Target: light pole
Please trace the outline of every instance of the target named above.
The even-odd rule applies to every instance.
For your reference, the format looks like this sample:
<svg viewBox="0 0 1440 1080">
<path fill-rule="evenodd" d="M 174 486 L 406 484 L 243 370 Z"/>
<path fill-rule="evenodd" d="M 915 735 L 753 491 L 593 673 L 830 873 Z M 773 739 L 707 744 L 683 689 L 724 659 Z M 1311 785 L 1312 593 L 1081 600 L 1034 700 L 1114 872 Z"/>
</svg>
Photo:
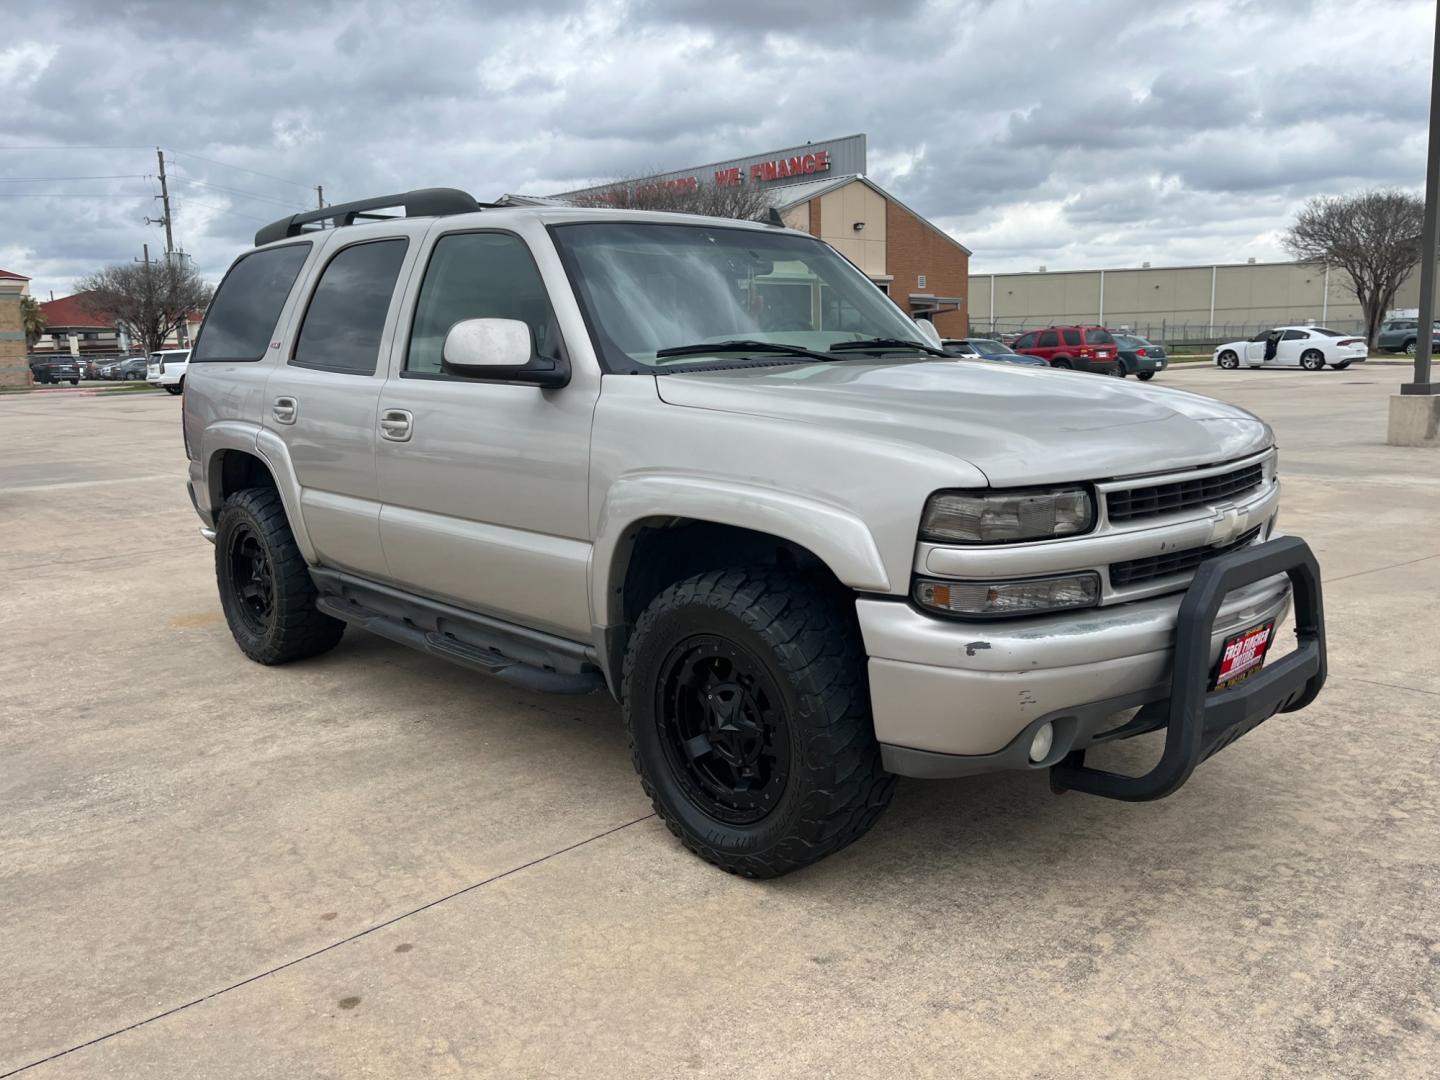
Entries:
<svg viewBox="0 0 1440 1080">
<path fill-rule="evenodd" d="M 1440 203 L 1440 17 L 1437 18 L 1433 51 L 1425 193 L 1425 205 L 1421 244 L 1419 319 L 1412 382 L 1401 385 L 1399 395 L 1391 398 L 1388 442 L 1394 445 L 1434 445 L 1440 442 L 1440 384 L 1432 381 L 1432 340 L 1435 312 L 1435 276 Z"/>
</svg>

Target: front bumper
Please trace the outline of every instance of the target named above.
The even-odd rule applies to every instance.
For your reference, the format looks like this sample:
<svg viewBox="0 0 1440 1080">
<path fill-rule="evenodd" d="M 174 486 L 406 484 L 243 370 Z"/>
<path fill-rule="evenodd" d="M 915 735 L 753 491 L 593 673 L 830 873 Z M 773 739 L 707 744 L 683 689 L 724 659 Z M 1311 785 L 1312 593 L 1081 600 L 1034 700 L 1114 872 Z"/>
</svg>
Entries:
<svg viewBox="0 0 1440 1080">
<path fill-rule="evenodd" d="M 1011 621 L 961 622 L 929 616 L 900 601 L 861 599 L 856 605 L 869 659 L 868 669 L 875 726 L 887 769 L 905 775 L 932 777 L 960 776 L 1000 770 L 1048 767 L 1096 742 L 1116 735 L 1115 713 L 1144 706 L 1154 718 L 1155 704 L 1171 697 L 1177 640 L 1187 634 L 1204 647 L 1183 644 L 1182 678 L 1207 678 L 1225 639 L 1259 623 L 1285 616 L 1293 594 L 1289 570 L 1275 554 L 1293 557 L 1296 544 L 1314 565 L 1302 540 L 1283 538 L 1217 558 L 1201 567 L 1188 592 L 1107 607 Z M 1229 576 L 1200 632 L 1193 627 L 1197 617 L 1186 612 L 1199 588 L 1217 574 Z M 1029 761 L 1029 746 L 1036 729 L 1051 722 L 1055 735 L 1052 751 L 1040 762 Z M 1260 576 L 1238 582 L 1236 565 L 1264 570 Z M 1135 734 L 1160 725 L 1143 723 L 1122 733 Z M 1240 694 L 1259 676 L 1227 694 Z M 1323 636 L 1319 655 L 1323 681 Z"/>
</svg>

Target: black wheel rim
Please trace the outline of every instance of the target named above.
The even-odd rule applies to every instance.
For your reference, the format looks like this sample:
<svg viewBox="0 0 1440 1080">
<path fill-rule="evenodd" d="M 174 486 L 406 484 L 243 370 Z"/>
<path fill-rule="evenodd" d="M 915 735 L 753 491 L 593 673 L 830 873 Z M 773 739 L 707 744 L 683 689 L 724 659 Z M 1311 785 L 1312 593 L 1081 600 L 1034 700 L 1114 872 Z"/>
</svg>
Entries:
<svg viewBox="0 0 1440 1080">
<path fill-rule="evenodd" d="M 256 533 L 247 525 L 240 525 L 232 531 L 228 551 L 231 585 L 238 611 L 243 622 L 252 633 L 262 634 L 268 630 L 274 613 L 274 581 L 268 551 Z"/>
<path fill-rule="evenodd" d="M 705 635 L 688 638 L 675 646 L 662 663 L 656 691 L 656 724 L 667 761 L 689 800 L 706 815 L 730 825 L 754 825 L 777 807 L 791 770 L 791 750 L 780 691 L 762 664 L 749 652 L 721 637 Z"/>
</svg>

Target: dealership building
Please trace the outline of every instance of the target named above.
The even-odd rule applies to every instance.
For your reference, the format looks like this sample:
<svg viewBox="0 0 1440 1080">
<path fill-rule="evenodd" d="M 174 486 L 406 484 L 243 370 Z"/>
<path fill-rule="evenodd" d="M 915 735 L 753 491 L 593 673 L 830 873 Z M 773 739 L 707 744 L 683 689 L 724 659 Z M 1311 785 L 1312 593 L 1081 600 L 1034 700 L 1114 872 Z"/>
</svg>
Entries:
<svg viewBox="0 0 1440 1080">
<path fill-rule="evenodd" d="M 700 165 L 624 182 L 627 187 L 694 190 L 705 184 L 763 189 L 787 226 L 810 233 L 837 248 L 910 314 L 930 318 L 943 336 L 964 336 L 968 331 L 969 249 L 866 177 L 866 135 L 860 134 Z M 615 183 L 549 196 L 567 202 L 603 202 Z"/>
</svg>

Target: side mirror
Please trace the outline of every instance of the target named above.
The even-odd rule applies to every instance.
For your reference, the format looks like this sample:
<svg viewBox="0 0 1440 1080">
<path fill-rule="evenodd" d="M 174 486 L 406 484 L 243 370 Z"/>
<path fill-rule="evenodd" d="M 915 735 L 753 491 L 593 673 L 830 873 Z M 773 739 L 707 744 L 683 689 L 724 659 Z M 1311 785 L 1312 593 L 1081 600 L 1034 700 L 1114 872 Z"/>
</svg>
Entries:
<svg viewBox="0 0 1440 1080">
<path fill-rule="evenodd" d="M 569 366 L 561 361 L 536 356 L 531 326 L 521 320 L 498 318 L 478 318 L 460 321 L 452 326 L 447 334 L 442 351 L 442 370 L 449 374 L 480 380 L 537 385 L 546 388 L 564 386 L 569 380 Z"/>
<path fill-rule="evenodd" d="M 913 319 L 925 340 L 936 348 L 940 348 L 942 340 L 938 330 L 930 320 L 921 318 Z"/>
</svg>

